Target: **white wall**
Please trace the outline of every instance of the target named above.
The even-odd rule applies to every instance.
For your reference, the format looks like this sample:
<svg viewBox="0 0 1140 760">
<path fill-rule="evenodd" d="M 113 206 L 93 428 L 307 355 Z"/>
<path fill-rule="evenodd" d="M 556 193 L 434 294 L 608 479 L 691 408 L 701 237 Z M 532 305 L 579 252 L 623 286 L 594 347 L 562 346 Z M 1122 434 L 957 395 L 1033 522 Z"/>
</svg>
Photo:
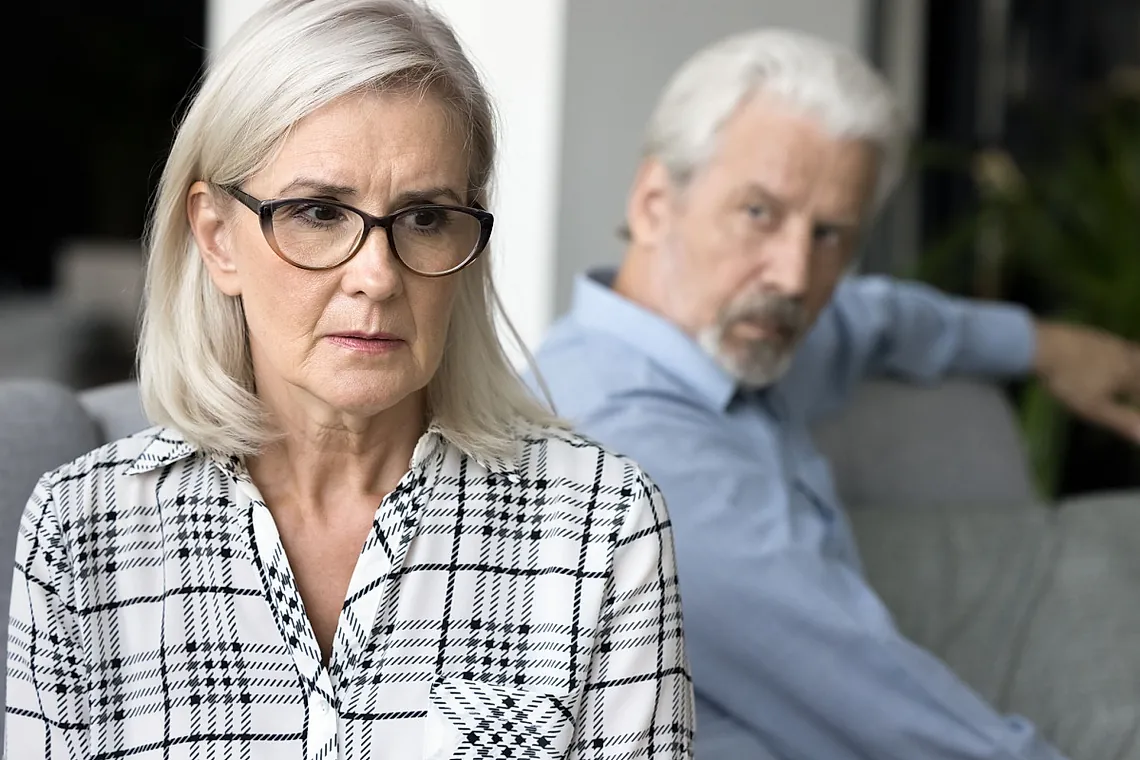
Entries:
<svg viewBox="0 0 1140 760">
<path fill-rule="evenodd" d="M 869 0 L 570 0 L 567 18 L 567 54 L 557 242 L 556 307 L 560 313 L 568 305 L 573 277 L 587 267 L 619 262 L 623 247 L 614 232 L 623 221 L 626 197 L 640 154 L 642 131 L 658 95 L 674 71 L 697 49 L 727 34 L 759 26 L 786 26 L 802 29 L 864 52 Z"/>
<path fill-rule="evenodd" d="M 263 4 L 264 0 L 208 0 L 206 10 L 206 41 L 207 53 L 217 50 L 255 10 Z"/>
</svg>

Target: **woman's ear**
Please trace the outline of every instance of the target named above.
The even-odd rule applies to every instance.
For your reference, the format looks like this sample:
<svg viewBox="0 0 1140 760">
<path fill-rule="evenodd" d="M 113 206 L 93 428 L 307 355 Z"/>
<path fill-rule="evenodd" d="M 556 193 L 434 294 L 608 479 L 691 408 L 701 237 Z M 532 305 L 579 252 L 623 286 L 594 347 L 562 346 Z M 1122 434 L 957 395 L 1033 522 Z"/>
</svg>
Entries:
<svg viewBox="0 0 1140 760">
<path fill-rule="evenodd" d="M 189 224 L 200 254 L 215 285 L 222 293 L 231 296 L 239 296 L 241 292 L 240 276 L 232 245 L 231 236 L 226 228 L 226 216 L 210 186 L 202 181 L 197 181 L 189 189 L 186 202 Z"/>
</svg>

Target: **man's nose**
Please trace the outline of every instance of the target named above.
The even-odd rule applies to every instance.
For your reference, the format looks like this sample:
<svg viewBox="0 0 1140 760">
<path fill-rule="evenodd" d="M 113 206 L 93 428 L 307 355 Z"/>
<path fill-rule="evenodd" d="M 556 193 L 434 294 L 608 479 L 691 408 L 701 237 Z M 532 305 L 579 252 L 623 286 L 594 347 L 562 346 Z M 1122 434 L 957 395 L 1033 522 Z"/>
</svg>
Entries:
<svg viewBox="0 0 1140 760">
<path fill-rule="evenodd" d="M 810 283 L 812 247 L 812 238 L 810 229 L 798 229 L 799 225 L 786 224 L 765 244 L 763 281 L 766 288 L 785 296 L 795 298 L 803 297 L 807 293 Z"/>
</svg>

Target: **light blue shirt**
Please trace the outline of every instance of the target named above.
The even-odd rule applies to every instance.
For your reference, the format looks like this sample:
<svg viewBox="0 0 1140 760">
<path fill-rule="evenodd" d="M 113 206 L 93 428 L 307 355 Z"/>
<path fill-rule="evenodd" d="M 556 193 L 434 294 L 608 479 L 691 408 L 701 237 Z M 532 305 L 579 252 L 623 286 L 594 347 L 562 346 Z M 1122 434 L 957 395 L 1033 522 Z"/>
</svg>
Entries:
<svg viewBox="0 0 1140 760">
<path fill-rule="evenodd" d="M 1025 719 L 1000 716 L 934 656 L 901 637 L 886 608 L 864 580 L 853 534 L 834 488 L 828 464 L 814 445 L 808 430 L 816 419 L 841 406 L 861 379 L 877 373 L 930 382 L 953 372 L 1007 377 L 1028 372 L 1035 347 L 1031 315 L 1014 306 L 950 298 L 926 287 L 879 277 L 850 278 L 840 285 L 833 300 L 799 348 L 789 374 L 766 391 L 743 392 L 692 340 L 670 323 L 615 294 L 609 287 L 613 272 L 599 272 L 578 281 L 571 311 L 554 326 L 536 356 L 558 412 L 589 436 L 635 459 L 663 489 L 673 518 L 689 651 L 698 698 L 697 760 L 1055 760 L 1060 757 Z"/>
</svg>

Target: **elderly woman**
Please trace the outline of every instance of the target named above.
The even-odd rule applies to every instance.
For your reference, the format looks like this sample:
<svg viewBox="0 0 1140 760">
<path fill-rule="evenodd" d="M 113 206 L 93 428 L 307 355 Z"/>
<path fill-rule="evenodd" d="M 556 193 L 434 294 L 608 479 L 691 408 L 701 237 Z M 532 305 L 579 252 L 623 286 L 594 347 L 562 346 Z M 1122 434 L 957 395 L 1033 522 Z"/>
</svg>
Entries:
<svg viewBox="0 0 1140 760">
<path fill-rule="evenodd" d="M 496 341 L 488 248 L 493 216 L 483 209 L 493 160 L 492 106 L 451 31 L 436 15 L 408 0 L 286 0 L 265 6 L 213 63 L 177 134 L 154 208 L 140 362 L 140 392 L 157 427 L 104 447 L 43 477 L 22 518 L 11 612 L 6 745 L 8 758 L 681 758 L 690 756 L 693 718 L 668 520 L 660 494 L 637 466 L 563 430 L 528 396 Z"/>
</svg>

